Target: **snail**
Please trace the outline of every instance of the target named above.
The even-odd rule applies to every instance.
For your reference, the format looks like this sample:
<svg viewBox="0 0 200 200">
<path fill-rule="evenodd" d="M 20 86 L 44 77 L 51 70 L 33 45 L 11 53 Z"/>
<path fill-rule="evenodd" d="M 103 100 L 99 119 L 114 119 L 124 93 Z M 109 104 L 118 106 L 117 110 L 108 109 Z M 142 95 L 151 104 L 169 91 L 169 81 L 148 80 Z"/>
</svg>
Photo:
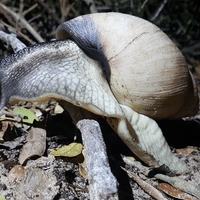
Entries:
<svg viewBox="0 0 200 200">
<path fill-rule="evenodd" d="M 0 62 L 1 103 L 0 109 L 9 102 L 13 104 L 20 100 L 37 101 L 46 101 L 52 98 L 62 101 L 70 102 L 74 105 L 85 109 L 97 115 L 106 117 L 108 122 L 113 129 L 130 149 L 142 160 L 154 168 L 163 167 L 177 174 L 187 171 L 187 166 L 176 157 L 172 153 L 155 119 L 179 119 L 183 117 L 195 115 L 198 110 L 198 104 L 199 102 L 195 82 L 187 67 L 184 57 L 172 41 L 157 27 L 151 23 L 143 19 L 130 15 L 118 13 L 99 13 L 95 14 L 84 15 L 68 21 L 58 26 L 56 34 L 56 41 L 41 43 L 25 48 L 14 54 L 4 58 Z"/>
</svg>

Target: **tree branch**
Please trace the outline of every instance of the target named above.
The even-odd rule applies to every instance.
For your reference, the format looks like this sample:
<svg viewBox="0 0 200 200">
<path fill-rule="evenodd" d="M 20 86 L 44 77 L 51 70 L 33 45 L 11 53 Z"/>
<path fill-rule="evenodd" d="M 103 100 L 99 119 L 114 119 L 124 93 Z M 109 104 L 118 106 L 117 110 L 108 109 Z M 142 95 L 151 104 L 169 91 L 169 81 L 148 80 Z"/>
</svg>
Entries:
<svg viewBox="0 0 200 200">
<path fill-rule="evenodd" d="M 16 52 L 20 50 L 21 49 L 25 48 L 27 46 L 19 40 L 16 36 L 15 34 L 8 34 L 2 31 L 0 31 L 0 40 L 4 41 L 7 44 L 11 46 L 14 52 Z"/>
</svg>

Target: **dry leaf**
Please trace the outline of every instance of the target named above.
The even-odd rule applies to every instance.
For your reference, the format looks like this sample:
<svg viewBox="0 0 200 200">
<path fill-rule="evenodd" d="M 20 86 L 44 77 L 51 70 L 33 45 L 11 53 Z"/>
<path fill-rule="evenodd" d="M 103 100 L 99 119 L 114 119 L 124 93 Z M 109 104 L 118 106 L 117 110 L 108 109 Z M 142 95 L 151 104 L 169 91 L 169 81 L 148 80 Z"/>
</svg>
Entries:
<svg viewBox="0 0 200 200">
<path fill-rule="evenodd" d="M 7 112 L 8 116 L 6 115 L 5 114 L 0 117 L 0 121 L 8 121 L 17 122 L 21 122 L 21 118 L 16 114 L 12 114 L 12 111 L 10 111 L 9 114 Z"/>
<path fill-rule="evenodd" d="M 176 153 L 180 154 L 189 155 L 193 152 L 196 151 L 197 151 L 197 150 L 191 147 L 186 147 L 188 148 L 180 149 L 176 149 Z"/>
<path fill-rule="evenodd" d="M 25 179 L 18 184 L 16 188 L 18 190 L 18 194 L 16 199 L 25 199 L 52 200 L 57 194 L 59 190 L 59 185 L 56 185 L 57 181 L 55 174 L 54 176 L 50 169 L 45 171 L 42 169 L 33 167 L 29 167 L 25 172 Z"/>
<path fill-rule="evenodd" d="M 83 178 L 87 179 L 88 177 L 87 172 L 82 164 L 83 163 L 79 164 L 79 172 Z"/>
<path fill-rule="evenodd" d="M 8 177 L 10 184 L 14 184 L 16 182 L 20 182 L 18 181 L 24 180 L 25 176 L 25 172 L 24 168 L 20 165 L 16 165 L 9 171 L 8 176 Z"/>
<path fill-rule="evenodd" d="M 62 147 L 63 148 L 59 148 L 51 152 L 50 155 L 57 156 L 73 157 L 77 156 L 77 155 L 81 154 L 83 148 L 82 144 L 78 143 L 71 143 L 70 145 Z"/>
<path fill-rule="evenodd" d="M 8 128 L 8 122 L 4 121 L 2 121 L 1 124 L 0 137 L 0 141 L 4 142 L 2 141 L 4 141 L 4 137 L 3 139 L 5 133 Z"/>
<path fill-rule="evenodd" d="M 83 162 L 81 163 L 79 163 L 79 172 L 83 178 L 87 179 L 88 177 L 87 170 L 87 166 L 85 156 L 85 151 L 83 148 L 82 154 L 84 158 Z"/>
<path fill-rule="evenodd" d="M 35 115 L 38 119 L 43 116 L 43 114 L 41 110 L 40 109 L 32 108 L 31 109 L 35 114 Z"/>
<path fill-rule="evenodd" d="M 4 121 L 1 122 L 0 138 L 0 142 L 9 141 L 11 141 L 17 137 L 16 131 L 15 127 L 14 127 L 12 122 Z"/>
<path fill-rule="evenodd" d="M 20 154 L 19 158 L 19 162 L 21 165 L 29 158 L 36 155 L 38 156 L 42 156 L 44 153 L 46 149 L 46 130 L 42 128 L 32 127 L 31 128 L 28 134 L 27 139 L 28 142 L 24 145 L 21 153 Z"/>
<path fill-rule="evenodd" d="M 178 199 L 189 200 L 194 200 L 194 198 L 187 194 L 177 189 L 166 183 L 159 183 L 157 187 L 164 192 L 170 196 L 171 196 Z"/>
</svg>

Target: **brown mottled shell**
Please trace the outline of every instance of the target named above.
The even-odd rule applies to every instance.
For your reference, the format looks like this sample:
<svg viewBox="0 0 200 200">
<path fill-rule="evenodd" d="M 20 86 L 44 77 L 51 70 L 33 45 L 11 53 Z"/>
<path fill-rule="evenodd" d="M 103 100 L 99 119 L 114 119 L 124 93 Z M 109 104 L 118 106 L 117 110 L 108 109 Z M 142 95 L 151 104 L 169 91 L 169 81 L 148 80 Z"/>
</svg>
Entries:
<svg viewBox="0 0 200 200">
<path fill-rule="evenodd" d="M 96 14 L 86 15 L 75 18 L 60 25 L 57 30 L 57 39 L 73 38 L 84 51 L 102 64 L 102 68 L 109 83 L 113 93 L 118 101 L 120 103 L 128 106 L 138 113 L 146 115 L 154 119 L 175 119 L 196 114 L 198 107 L 198 98 L 196 86 L 190 73 L 187 67 L 186 61 L 181 53 L 174 43 L 158 27 L 147 21 L 137 17 L 125 14 L 115 13 L 98 13 Z"/>
</svg>

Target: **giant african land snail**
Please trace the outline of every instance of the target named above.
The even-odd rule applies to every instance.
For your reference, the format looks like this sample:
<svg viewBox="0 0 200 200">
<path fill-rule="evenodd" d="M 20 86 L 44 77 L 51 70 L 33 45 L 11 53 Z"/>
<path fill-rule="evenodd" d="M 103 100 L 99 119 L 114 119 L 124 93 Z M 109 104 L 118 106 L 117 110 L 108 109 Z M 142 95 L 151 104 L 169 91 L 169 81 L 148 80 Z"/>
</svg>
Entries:
<svg viewBox="0 0 200 200">
<path fill-rule="evenodd" d="M 185 164 L 180 162 L 171 152 L 159 127 L 153 119 L 176 119 L 190 115 L 194 115 L 198 109 L 198 100 L 197 91 L 192 77 L 187 68 L 184 58 L 178 49 L 164 33 L 158 28 L 152 24 L 142 19 L 128 15 L 116 13 L 104 13 L 81 16 L 62 24 L 57 28 L 57 39 L 68 39 L 40 44 L 26 48 L 0 61 L 1 95 L 1 108 L 8 102 L 14 103 L 18 99 L 33 101 L 46 100 L 53 98 L 70 102 L 75 105 L 82 107 L 96 114 L 107 117 L 108 122 L 120 137 L 135 154 L 148 164 L 153 167 L 165 166 L 175 173 L 183 173 L 187 168 Z"/>
</svg>

